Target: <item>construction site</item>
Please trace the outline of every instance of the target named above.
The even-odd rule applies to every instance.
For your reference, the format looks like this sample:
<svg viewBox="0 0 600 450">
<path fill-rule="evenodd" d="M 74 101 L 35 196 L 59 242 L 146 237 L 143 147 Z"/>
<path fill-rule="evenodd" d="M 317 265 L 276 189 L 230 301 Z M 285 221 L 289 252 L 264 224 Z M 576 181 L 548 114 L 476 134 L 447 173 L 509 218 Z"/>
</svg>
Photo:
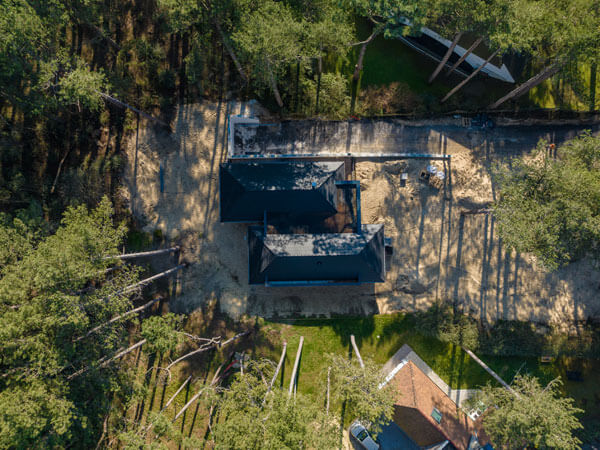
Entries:
<svg viewBox="0 0 600 450">
<path fill-rule="evenodd" d="M 277 121 L 255 102 L 204 103 L 179 106 L 171 135 L 151 126 L 140 128 L 138 136 L 130 142 L 124 192 L 134 214 L 149 233 L 157 229 L 185 249 L 184 259 L 192 265 L 178 276 L 178 296 L 171 301 L 171 310 L 188 313 L 214 300 L 229 316 L 256 315 L 268 318 L 287 317 L 329 317 L 333 315 L 357 315 L 424 310 L 438 300 L 449 301 L 465 313 L 489 323 L 500 319 L 528 321 L 565 327 L 600 316 L 599 271 L 585 258 L 551 273 L 540 268 L 532 256 L 519 254 L 503 246 L 489 208 L 495 194 L 491 170 L 496 163 L 508 163 L 512 157 L 527 155 L 542 138 L 557 145 L 589 128 L 596 133 L 598 126 L 565 123 L 540 125 L 506 120 L 493 128 L 477 127 L 459 116 L 428 122 L 408 122 L 398 119 L 331 121 Z M 228 162 L 260 159 L 279 160 L 343 161 L 347 179 L 359 181 L 362 223 L 382 223 L 392 251 L 388 256 L 384 282 L 342 286 L 279 286 L 249 285 L 248 275 L 247 229 L 243 224 L 219 222 L 219 165 Z"/>
</svg>

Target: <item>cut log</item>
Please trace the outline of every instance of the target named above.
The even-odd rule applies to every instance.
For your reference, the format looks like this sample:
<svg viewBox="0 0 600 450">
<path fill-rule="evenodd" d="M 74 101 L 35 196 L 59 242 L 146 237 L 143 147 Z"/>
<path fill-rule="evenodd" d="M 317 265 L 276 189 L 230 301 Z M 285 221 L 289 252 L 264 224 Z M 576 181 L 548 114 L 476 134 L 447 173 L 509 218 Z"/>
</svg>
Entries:
<svg viewBox="0 0 600 450">
<path fill-rule="evenodd" d="M 470 75 L 458 85 L 449 92 L 441 101 L 441 104 L 445 102 L 465 85 L 479 73 L 500 51 L 500 49 L 498 49 L 492 53 L 480 67 L 479 67 Z"/>
<path fill-rule="evenodd" d="M 170 126 L 168 124 L 161 120 L 152 116 L 151 115 L 132 106 L 113 97 L 101 92 L 97 91 L 96 92 L 99 96 L 105 100 L 116 105 L 130 110 L 136 113 L 145 118 L 163 126 L 168 129 L 171 130 Z"/>
<path fill-rule="evenodd" d="M 354 335 L 351 335 L 350 337 L 351 343 L 355 352 L 357 356 L 357 358 L 362 369 L 363 368 L 364 370 L 364 364 L 357 346 L 356 343 Z"/>
<path fill-rule="evenodd" d="M 302 337 L 301 335 L 295 361 L 291 378 L 290 383 L 288 397 L 292 397 L 291 396 L 294 390 L 296 384 L 297 372 L 299 365 L 302 350 L 304 339 L 303 335 Z"/>
<path fill-rule="evenodd" d="M 117 359 L 118 359 L 136 349 L 140 347 L 148 341 L 143 339 L 132 346 L 118 353 L 109 359 L 105 361 L 98 365 L 98 368 L 103 368 L 107 366 L 112 362 Z M 67 380 L 71 380 L 87 372 L 92 367 L 91 365 L 83 368 L 67 377 Z M 105 358 L 103 358 L 98 361 L 101 361 Z"/>
<path fill-rule="evenodd" d="M 448 61 L 463 34 L 462 32 L 458 32 L 455 36 L 450 47 L 448 49 L 443 58 L 429 78 L 427 83 L 431 84 L 435 79 L 441 71 Z"/>
<path fill-rule="evenodd" d="M 263 406 L 265 402 L 267 397 L 267 396 L 271 390 L 282 366 L 285 358 L 287 346 L 287 342 L 283 341 L 283 347 L 280 359 L 275 371 L 275 372 L 268 386 L 268 388 L 263 399 L 262 404 Z"/>
<path fill-rule="evenodd" d="M 251 332 L 247 331 L 246 332 L 240 333 L 222 343 L 220 341 L 220 337 L 213 338 L 210 342 L 204 344 L 199 348 L 182 356 L 174 361 L 168 365 L 166 369 L 168 370 L 176 364 L 192 356 L 209 350 L 217 346 L 220 348 L 227 345 L 232 342 L 240 338 L 249 334 Z"/>
<path fill-rule="evenodd" d="M 547 67 L 518 87 L 514 89 L 506 95 L 488 107 L 490 109 L 495 109 L 510 99 L 516 98 L 526 93 L 531 89 L 547 79 L 553 76 L 560 71 L 563 65 L 557 63 Z"/>
<path fill-rule="evenodd" d="M 74 342 L 77 342 L 97 332 L 107 326 L 119 320 L 131 315 L 148 308 L 153 305 L 159 301 L 163 299 L 159 297 L 159 298 L 154 299 L 141 306 L 128 311 L 127 312 L 113 318 L 108 321 L 101 324 L 87 332 L 86 334 L 77 338 Z"/>
<path fill-rule="evenodd" d="M 123 260 L 144 257 L 154 256 L 167 253 L 176 252 L 180 250 L 180 246 L 169 247 L 171 248 L 160 249 L 151 251 L 132 253 L 109 256 L 102 259 L 116 259 Z"/>
<path fill-rule="evenodd" d="M 450 68 L 446 74 L 446 76 L 448 76 L 452 74 L 458 67 L 475 49 L 483 40 L 484 39 L 480 37 L 472 44 L 458 61 Z"/>
</svg>

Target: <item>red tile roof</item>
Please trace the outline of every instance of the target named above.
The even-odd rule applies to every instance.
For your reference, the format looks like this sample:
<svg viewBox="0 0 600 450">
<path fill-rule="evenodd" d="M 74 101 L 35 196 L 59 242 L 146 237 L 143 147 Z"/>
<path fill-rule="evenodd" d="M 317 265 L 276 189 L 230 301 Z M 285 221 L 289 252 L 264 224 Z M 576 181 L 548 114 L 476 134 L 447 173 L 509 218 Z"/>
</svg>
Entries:
<svg viewBox="0 0 600 450">
<path fill-rule="evenodd" d="M 428 446 L 447 440 L 459 449 L 467 449 L 471 435 L 475 434 L 476 428 L 475 422 L 462 412 L 452 400 L 421 370 L 412 361 L 408 361 L 390 381 L 395 391 L 395 409 L 394 420 L 419 446 Z M 431 415 L 435 407 L 443 415 L 439 425 Z"/>
</svg>

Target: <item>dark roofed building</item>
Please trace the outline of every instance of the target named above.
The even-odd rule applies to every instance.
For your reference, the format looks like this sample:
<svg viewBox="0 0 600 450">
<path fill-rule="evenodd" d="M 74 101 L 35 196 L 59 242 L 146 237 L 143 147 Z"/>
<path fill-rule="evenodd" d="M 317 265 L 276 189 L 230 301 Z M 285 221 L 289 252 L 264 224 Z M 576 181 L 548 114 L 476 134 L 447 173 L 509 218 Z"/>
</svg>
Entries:
<svg viewBox="0 0 600 450">
<path fill-rule="evenodd" d="M 266 211 L 269 216 L 280 214 L 296 217 L 309 216 L 327 217 L 337 213 L 338 199 L 336 181 L 344 181 L 344 164 L 340 162 L 314 162 L 310 161 L 264 162 L 249 161 L 251 162 L 223 163 L 220 167 L 220 222 L 262 222 Z"/>
<path fill-rule="evenodd" d="M 249 257 L 249 283 L 271 285 L 300 285 L 350 283 L 355 284 L 362 283 L 383 282 L 385 278 L 385 249 L 383 224 L 361 226 L 361 233 L 293 234 L 264 234 L 264 227 L 250 227 L 248 233 Z"/>
</svg>

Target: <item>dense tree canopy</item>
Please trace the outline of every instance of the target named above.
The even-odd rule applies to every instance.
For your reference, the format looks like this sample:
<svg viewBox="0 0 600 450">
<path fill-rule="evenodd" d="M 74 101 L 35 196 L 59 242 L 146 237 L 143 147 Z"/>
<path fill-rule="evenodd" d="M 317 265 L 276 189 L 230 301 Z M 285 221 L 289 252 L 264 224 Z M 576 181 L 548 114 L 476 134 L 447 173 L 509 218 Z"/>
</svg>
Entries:
<svg viewBox="0 0 600 450">
<path fill-rule="evenodd" d="M 499 188 L 494 206 L 494 214 L 499 225 L 499 231 L 504 243 L 520 252 L 533 253 L 546 268 L 553 269 L 589 254 L 597 260 L 600 256 L 600 140 L 587 133 L 564 144 L 558 148 L 554 158 L 554 152 L 547 149 L 547 143 L 541 142 L 533 156 L 514 160 L 510 166 L 502 166 L 495 172 Z"/>
<path fill-rule="evenodd" d="M 11 258 L 6 257 L 0 273 L 0 422 L 0 446 L 5 447 L 33 448 L 62 447 L 73 445 L 90 446 L 100 424 L 98 419 L 109 410 L 112 395 L 118 396 L 131 389 L 135 379 L 127 375 L 127 371 L 113 370 L 99 364 L 129 344 L 129 333 L 121 321 L 101 329 L 90 338 L 82 338 L 90 328 L 132 308 L 131 296 L 137 290 L 125 289 L 138 279 L 138 270 L 123 264 L 115 266 L 115 261 L 108 257 L 115 254 L 124 237 L 125 226 L 113 223 L 111 203 L 105 198 L 95 209 L 89 210 L 84 206 L 68 208 L 57 231 L 47 236 L 37 235 L 19 219 L 0 227 L 1 254 L 12 254 Z M 143 326 L 143 333 L 155 351 L 163 351 L 173 343 L 164 341 L 171 336 L 175 320 L 168 315 L 165 320 L 158 318 Z M 21 247 L 14 253 L 10 250 L 15 244 L 9 236 L 19 236 Z"/>
<path fill-rule="evenodd" d="M 560 379 L 553 380 L 545 387 L 540 386 L 539 382 L 536 378 L 528 376 L 517 376 L 514 380 L 512 387 L 515 391 L 510 391 L 502 387 L 484 387 L 475 400 L 489 407 L 483 417 L 484 428 L 495 446 L 501 448 L 547 448 L 578 449 L 581 442 L 574 436 L 572 432 L 582 427 L 576 415 L 583 411 L 574 407 L 572 399 L 562 397 L 559 391 Z"/>
</svg>

